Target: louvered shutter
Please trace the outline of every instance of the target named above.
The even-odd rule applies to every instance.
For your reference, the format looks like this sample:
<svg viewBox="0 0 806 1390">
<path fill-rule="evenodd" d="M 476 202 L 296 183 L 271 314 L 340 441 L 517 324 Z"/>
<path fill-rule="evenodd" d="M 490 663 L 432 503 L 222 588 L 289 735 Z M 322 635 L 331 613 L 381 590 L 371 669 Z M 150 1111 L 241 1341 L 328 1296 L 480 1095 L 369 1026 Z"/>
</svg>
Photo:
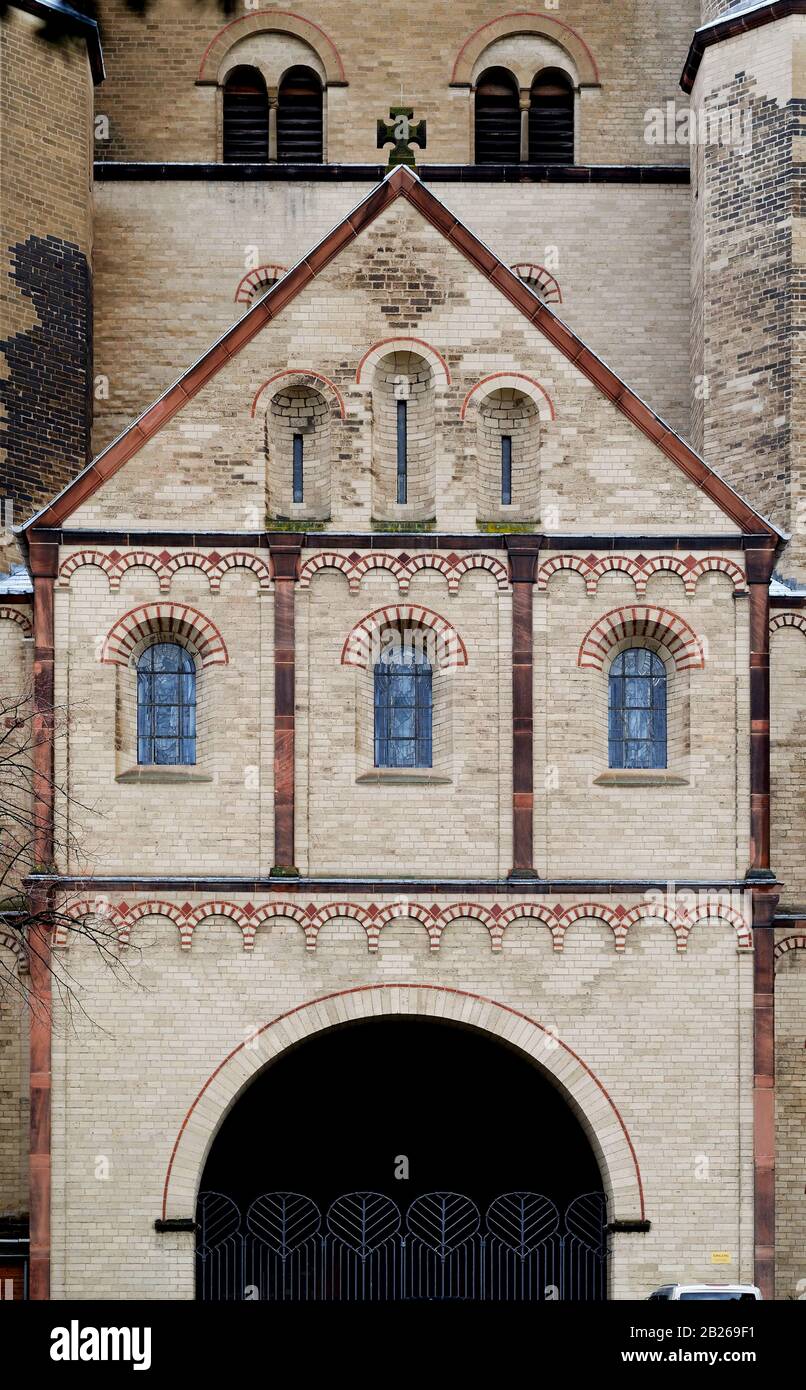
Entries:
<svg viewBox="0 0 806 1390">
<path fill-rule="evenodd" d="M 565 74 L 558 70 L 548 69 L 538 75 L 532 84 L 529 120 L 529 162 L 541 164 L 574 164 L 574 96 L 572 87 Z"/>
<path fill-rule="evenodd" d="M 321 163 L 323 159 L 323 133 L 322 86 L 317 76 L 310 68 L 294 67 L 287 72 L 279 88 L 277 133 L 278 149 L 278 161 L 282 163 Z"/>
<path fill-rule="evenodd" d="M 266 162 L 268 158 L 268 103 L 266 89 L 261 74 L 255 69 L 243 66 L 234 69 L 227 80 L 223 95 L 223 162 Z"/>
<path fill-rule="evenodd" d="M 480 164 L 515 164 L 519 162 L 520 152 L 520 116 L 518 91 L 512 76 L 503 69 L 491 69 L 483 74 L 477 85 L 475 104 L 475 163 Z"/>
</svg>

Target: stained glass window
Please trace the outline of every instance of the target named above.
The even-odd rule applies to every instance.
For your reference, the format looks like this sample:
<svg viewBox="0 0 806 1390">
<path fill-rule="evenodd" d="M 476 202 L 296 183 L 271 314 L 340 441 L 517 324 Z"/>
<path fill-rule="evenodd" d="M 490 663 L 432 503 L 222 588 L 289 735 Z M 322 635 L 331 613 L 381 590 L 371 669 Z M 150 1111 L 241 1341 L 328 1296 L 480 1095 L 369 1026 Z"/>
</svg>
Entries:
<svg viewBox="0 0 806 1390">
<path fill-rule="evenodd" d="M 379 767 L 432 767 L 432 669 L 427 659 L 411 646 L 397 646 L 383 655 L 374 668 L 375 752 L 375 765 Z"/>
<path fill-rule="evenodd" d="M 149 646 L 140 657 L 137 668 L 137 704 L 138 763 L 147 765 L 196 764 L 196 668 L 191 654 L 178 643 L 164 642 Z"/>
<path fill-rule="evenodd" d="M 664 663 L 659 656 L 645 648 L 628 648 L 619 654 L 611 665 L 609 679 L 609 766 L 613 768 L 660 768 L 667 766 L 667 681 Z"/>
</svg>

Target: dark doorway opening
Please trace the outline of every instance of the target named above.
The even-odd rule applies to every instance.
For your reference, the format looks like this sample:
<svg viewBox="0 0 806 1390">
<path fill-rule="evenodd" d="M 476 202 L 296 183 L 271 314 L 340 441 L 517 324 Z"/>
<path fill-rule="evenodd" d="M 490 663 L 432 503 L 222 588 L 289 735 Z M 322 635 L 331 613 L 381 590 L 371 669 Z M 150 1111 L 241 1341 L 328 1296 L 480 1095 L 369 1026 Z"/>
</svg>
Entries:
<svg viewBox="0 0 806 1390">
<path fill-rule="evenodd" d="M 383 1245 L 383 1268 L 372 1277 L 373 1297 L 480 1297 L 492 1256 L 490 1242 L 503 1240 L 507 1259 L 512 1252 L 514 1274 L 505 1279 L 509 1290 L 532 1258 L 531 1298 L 548 1287 L 567 1291 L 544 1296 L 571 1296 L 571 1254 L 583 1241 L 584 1251 L 586 1297 L 604 1297 L 604 1197 L 598 1164 L 581 1125 L 561 1095 L 526 1057 L 482 1033 L 440 1021 L 401 1018 L 359 1021 L 306 1040 L 260 1074 L 230 1111 L 213 1143 L 204 1170 L 197 1215 L 202 1229 L 198 1270 L 200 1297 L 240 1297 L 251 1275 L 237 1273 L 238 1260 L 264 1272 L 253 1276 L 261 1296 L 333 1297 L 333 1278 L 320 1272 L 345 1251 L 364 1279 L 367 1263 Z M 284 1289 L 295 1245 L 311 1244 L 305 1260 L 320 1271 L 291 1279 L 296 1293 L 272 1294 L 278 1278 Z M 419 1295 L 411 1273 L 415 1246 L 429 1267 L 415 1277 L 432 1291 Z M 336 1287 L 364 1287 L 357 1274 L 341 1272 Z M 224 1279 L 212 1255 L 224 1248 Z M 273 1276 L 267 1270 L 267 1258 L 278 1266 Z M 377 1293 L 392 1281 L 396 1292 Z"/>
</svg>

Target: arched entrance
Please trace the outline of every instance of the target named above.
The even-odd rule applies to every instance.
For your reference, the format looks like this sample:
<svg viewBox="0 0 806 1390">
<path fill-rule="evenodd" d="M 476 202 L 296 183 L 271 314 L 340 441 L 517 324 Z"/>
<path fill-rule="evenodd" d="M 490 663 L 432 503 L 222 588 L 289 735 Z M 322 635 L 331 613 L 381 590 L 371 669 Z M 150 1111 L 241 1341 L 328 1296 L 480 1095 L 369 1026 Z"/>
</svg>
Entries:
<svg viewBox="0 0 806 1390">
<path fill-rule="evenodd" d="M 606 1296 L 606 1220 L 643 1214 L 640 1180 L 632 1147 L 612 1102 L 594 1076 L 562 1042 L 514 1011 L 452 991 L 412 986 L 380 986 L 332 997 L 274 1022 L 291 1035 L 267 1048 L 269 1055 L 253 1063 L 238 1050 L 211 1077 L 186 1119 L 172 1158 L 174 1199 L 186 1181 L 187 1163 L 204 1127 L 209 1129 L 195 1210 L 199 1229 L 196 1295 L 201 1298 L 335 1299 L 398 1298 L 601 1298 Z M 210 1127 L 214 1097 L 219 1106 L 228 1087 L 234 1094 L 221 1122 Z M 299 1027 L 299 1015 L 313 1009 L 317 1026 Z M 169 1170 L 165 1210 L 172 1209 Z M 237 1075 L 223 1079 L 237 1056 Z"/>
</svg>

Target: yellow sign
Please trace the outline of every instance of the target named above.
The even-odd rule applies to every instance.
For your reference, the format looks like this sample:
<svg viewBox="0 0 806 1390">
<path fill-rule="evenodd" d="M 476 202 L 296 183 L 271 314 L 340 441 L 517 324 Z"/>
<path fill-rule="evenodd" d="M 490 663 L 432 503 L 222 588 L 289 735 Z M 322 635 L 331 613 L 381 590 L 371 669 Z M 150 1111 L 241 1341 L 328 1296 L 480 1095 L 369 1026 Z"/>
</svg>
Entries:
<svg viewBox="0 0 806 1390">
<path fill-rule="evenodd" d="M 721 1251 L 715 1251 L 711 1253 L 711 1264 L 727 1264 L 731 1263 L 731 1256 L 729 1252 Z"/>
</svg>

